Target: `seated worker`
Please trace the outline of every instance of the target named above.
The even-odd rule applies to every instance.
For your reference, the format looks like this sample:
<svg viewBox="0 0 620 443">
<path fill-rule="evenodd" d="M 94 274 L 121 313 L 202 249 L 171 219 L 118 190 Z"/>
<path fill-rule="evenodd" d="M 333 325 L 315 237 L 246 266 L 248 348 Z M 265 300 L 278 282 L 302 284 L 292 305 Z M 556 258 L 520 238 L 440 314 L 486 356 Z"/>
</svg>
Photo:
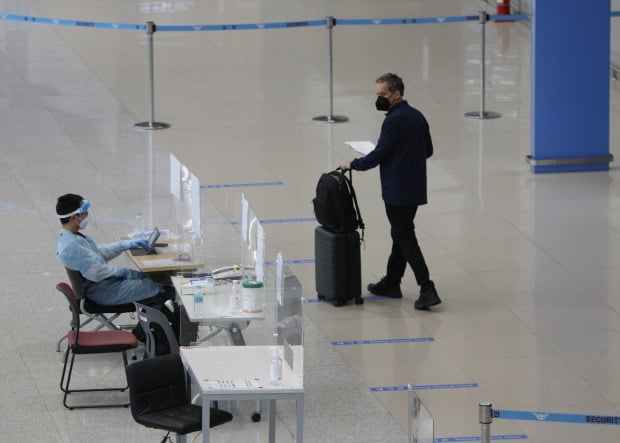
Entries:
<svg viewBox="0 0 620 443">
<path fill-rule="evenodd" d="M 110 264 L 109 261 L 121 254 L 124 250 L 142 246 L 141 242 L 126 240 L 108 244 L 97 244 L 89 237 L 79 232 L 88 226 L 90 202 L 77 194 L 66 194 L 58 197 L 56 209 L 62 228 L 58 236 L 57 249 L 57 258 L 66 268 L 80 272 L 85 280 L 85 292 L 84 296 L 95 303 L 106 306 L 138 302 L 159 309 L 167 315 L 178 335 L 180 321 L 183 325 L 181 331 L 184 337 L 180 339 L 180 343 L 185 345 L 196 338 L 197 326 L 190 323 L 184 309 L 174 308 L 176 316 L 171 316 L 169 310 L 163 306 L 166 300 L 174 300 L 174 288 L 163 286 L 151 280 L 146 273 Z"/>
</svg>

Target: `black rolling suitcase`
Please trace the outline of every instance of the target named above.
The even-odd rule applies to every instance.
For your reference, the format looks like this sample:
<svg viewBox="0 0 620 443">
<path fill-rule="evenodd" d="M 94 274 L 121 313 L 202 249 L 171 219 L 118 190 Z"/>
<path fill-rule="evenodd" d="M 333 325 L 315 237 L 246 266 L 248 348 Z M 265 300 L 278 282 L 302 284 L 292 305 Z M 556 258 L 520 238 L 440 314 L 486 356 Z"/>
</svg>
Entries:
<svg viewBox="0 0 620 443">
<path fill-rule="evenodd" d="M 332 301 L 334 306 L 342 306 L 353 298 L 356 304 L 363 304 L 364 300 L 361 296 L 361 271 L 360 248 L 360 237 L 357 231 L 342 233 L 332 232 L 319 225 L 315 230 L 315 281 L 318 298 Z"/>
</svg>

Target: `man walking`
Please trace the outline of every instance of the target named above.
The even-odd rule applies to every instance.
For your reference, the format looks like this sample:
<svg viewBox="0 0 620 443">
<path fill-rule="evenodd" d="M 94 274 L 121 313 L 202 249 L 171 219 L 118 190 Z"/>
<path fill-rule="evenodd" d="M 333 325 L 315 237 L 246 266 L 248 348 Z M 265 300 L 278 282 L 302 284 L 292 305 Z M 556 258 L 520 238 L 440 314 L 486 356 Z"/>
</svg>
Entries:
<svg viewBox="0 0 620 443">
<path fill-rule="evenodd" d="M 400 284 L 408 262 L 414 272 L 417 283 L 420 287 L 420 295 L 414 304 L 415 309 L 426 310 L 441 303 L 416 237 L 414 221 L 418 206 L 427 203 L 427 184 L 426 159 L 434 153 L 428 124 L 421 112 L 411 106 L 403 99 L 404 85 L 400 77 L 392 73 L 386 73 L 378 78 L 375 85 L 377 110 L 386 112 L 379 139 L 375 149 L 363 157 L 341 163 L 341 169 L 368 170 L 379 165 L 382 191 L 386 212 L 391 228 L 392 248 L 388 261 L 386 274 L 379 282 L 369 284 L 368 289 L 371 293 L 394 298 L 402 298 Z"/>
</svg>

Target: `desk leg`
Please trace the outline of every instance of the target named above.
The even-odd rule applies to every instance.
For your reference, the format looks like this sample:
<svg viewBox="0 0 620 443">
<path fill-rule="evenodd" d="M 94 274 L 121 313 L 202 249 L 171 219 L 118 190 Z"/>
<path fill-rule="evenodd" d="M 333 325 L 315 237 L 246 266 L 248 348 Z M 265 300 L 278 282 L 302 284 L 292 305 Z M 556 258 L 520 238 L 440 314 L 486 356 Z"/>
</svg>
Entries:
<svg viewBox="0 0 620 443">
<path fill-rule="evenodd" d="M 245 342 L 241 329 L 237 323 L 232 323 L 228 329 L 228 331 L 229 335 L 235 346 L 245 346 Z"/>
<path fill-rule="evenodd" d="M 304 412 L 304 399 L 303 395 L 296 399 L 296 434 L 295 443 L 303 443 L 303 434 Z"/>
<path fill-rule="evenodd" d="M 269 410 L 268 415 L 269 443 L 275 443 L 275 435 L 276 413 L 276 400 L 270 399 L 268 402 L 268 406 Z"/>
<path fill-rule="evenodd" d="M 205 396 L 203 396 L 202 401 L 202 443 L 210 443 L 210 400 Z"/>
</svg>

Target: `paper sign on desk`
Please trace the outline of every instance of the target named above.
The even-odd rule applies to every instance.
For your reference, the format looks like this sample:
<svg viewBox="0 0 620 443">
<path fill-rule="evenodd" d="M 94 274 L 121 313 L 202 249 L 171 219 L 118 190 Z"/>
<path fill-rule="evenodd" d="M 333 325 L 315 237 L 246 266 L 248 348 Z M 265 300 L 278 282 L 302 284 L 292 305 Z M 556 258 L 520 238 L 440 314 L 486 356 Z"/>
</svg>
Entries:
<svg viewBox="0 0 620 443">
<path fill-rule="evenodd" d="M 144 260 L 143 263 L 145 267 L 161 267 L 178 266 L 179 264 L 186 265 L 190 265 L 194 262 L 190 261 L 180 260 L 169 258 L 165 259 L 152 259 Z"/>
<path fill-rule="evenodd" d="M 371 152 L 375 148 L 375 144 L 369 141 L 346 141 L 345 144 L 356 151 L 364 155 L 366 155 Z"/>
<path fill-rule="evenodd" d="M 206 385 L 207 389 L 242 389 L 261 388 L 262 386 L 257 379 L 220 379 L 212 380 L 206 379 Z"/>
</svg>

